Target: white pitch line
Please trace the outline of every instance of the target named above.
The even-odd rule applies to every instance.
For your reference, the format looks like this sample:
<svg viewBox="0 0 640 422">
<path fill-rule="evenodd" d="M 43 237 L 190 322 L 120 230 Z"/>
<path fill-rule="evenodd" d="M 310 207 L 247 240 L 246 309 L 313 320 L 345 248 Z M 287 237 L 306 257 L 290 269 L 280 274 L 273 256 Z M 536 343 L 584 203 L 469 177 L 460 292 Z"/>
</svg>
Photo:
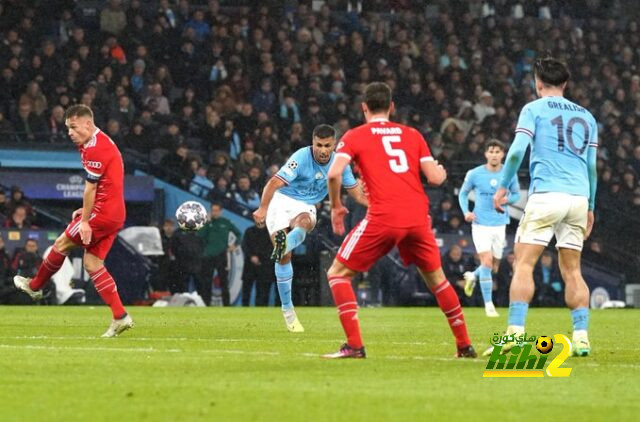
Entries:
<svg viewBox="0 0 640 422">
<path fill-rule="evenodd" d="M 331 340 L 302 338 L 276 339 L 236 338 L 200 338 L 178 337 L 127 337 L 121 338 L 130 341 L 187 341 L 232 343 L 237 342 L 272 343 L 302 343 L 306 342 L 319 343 L 331 343 L 335 344 L 340 343 L 340 340 Z M 0 340 L 95 340 L 101 338 L 98 336 L 94 337 L 90 336 L 55 336 L 41 335 L 39 336 L 0 336 Z M 403 345 L 415 345 L 422 346 L 429 345 L 433 346 L 435 343 L 421 342 L 405 342 L 393 341 L 391 342 L 384 342 L 384 344 Z M 366 344 L 382 344 L 382 342 L 372 342 Z M 447 345 L 448 343 L 441 342 L 440 345 Z"/>
<path fill-rule="evenodd" d="M 0 344 L 0 349 L 26 349 L 49 350 L 66 350 L 89 351 L 105 351 L 128 352 L 178 353 L 186 351 L 179 349 L 136 348 L 108 347 L 91 347 L 69 346 L 54 346 L 32 345 L 14 345 Z M 220 357 L 225 354 L 249 355 L 254 356 L 281 356 L 285 354 L 275 351 L 252 351 L 240 350 L 218 349 L 203 349 L 196 352 L 211 354 L 216 354 Z M 436 361 L 456 361 L 459 359 L 453 358 L 444 358 L 424 356 L 402 356 L 380 355 L 373 359 L 399 360 L 413 360 Z M 297 356 L 309 358 L 318 358 L 322 356 L 321 354 L 311 353 L 298 353 Z M 192 355 L 194 351 L 189 351 Z"/>
<path fill-rule="evenodd" d="M 174 348 L 164 349 L 149 347 L 136 348 L 92 346 L 62 346 L 40 345 L 20 345 L 0 344 L 0 349 L 25 349 L 50 350 L 104 351 L 129 352 L 156 353 L 181 353 L 186 351 L 182 349 L 178 349 Z M 425 361 L 466 362 L 486 364 L 483 359 L 465 359 L 418 355 L 414 356 L 382 355 L 373 355 L 370 359 Z M 254 356 L 286 356 L 282 353 L 277 351 L 254 351 L 227 349 L 202 349 L 198 350 L 189 350 L 190 355 L 196 352 L 211 354 L 232 354 Z M 594 362 L 590 362 L 583 365 L 587 367 L 599 367 L 606 368 L 610 367 L 631 368 L 640 368 L 640 364 L 612 363 L 601 364 Z M 25 337 L 0 337 L 8 339 L 55 339 L 58 337 L 40 336 Z M 308 353 L 298 353 L 293 356 L 312 358 L 319 358 L 323 354 Z M 81 339 L 87 339 L 96 340 L 96 338 L 90 337 L 78 337 Z M 107 339 L 101 339 L 102 342 L 114 341 Z M 207 341 L 217 341 L 214 339 L 200 339 Z M 59 337 L 62 339 L 70 339 L 70 337 Z M 147 340 L 157 340 L 157 338 L 150 338 Z M 195 340 L 193 339 L 185 338 L 185 340 Z"/>
<path fill-rule="evenodd" d="M 133 348 L 111 347 L 91 347 L 69 346 L 55 346 L 33 345 L 16 345 L 0 344 L 0 348 L 5 349 L 26 349 L 49 350 L 66 350 L 89 351 L 106 351 L 129 352 L 141 352 L 145 353 L 154 352 L 177 353 L 184 351 L 180 349 L 167 349 L 145 348 Z"/>
</svg>

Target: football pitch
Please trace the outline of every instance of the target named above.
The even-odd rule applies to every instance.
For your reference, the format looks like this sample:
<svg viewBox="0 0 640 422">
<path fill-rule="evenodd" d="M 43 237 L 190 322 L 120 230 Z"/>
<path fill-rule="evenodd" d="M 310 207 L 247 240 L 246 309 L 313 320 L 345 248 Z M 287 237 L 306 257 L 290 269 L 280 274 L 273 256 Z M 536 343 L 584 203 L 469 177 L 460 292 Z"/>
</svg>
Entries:
<svg viewBox="0 0 640 422">
<path fill-rule="evenodd" d="M 544 418 L 583 420 L 636 420 L 640 407 L 640 364 L 637 360 L 639 310 L 592 311 L 590 335 L 594 354 L 588 358 L 568 358 L 562 366 L 573 368 L 569 378 L 482 378 L 488 358 L 454 360 L 455 346 L 445 319 L 437 308 L 361 308 L 360 317 L 368 358 L 363 360 L 323 360 L 319 355 L 337 350 L 344 337 L 334 308 L 296 308 L 306 333 L 288 334 L 278 308 L 129 308 L 137 326 L 116 339 L 98 338 L 107 327 L 110 314 L 107 307 L 0 307 L 0 420 L 147 420 L 151 421 L 304 420 L 537 420 Z M 464 310 L 472 339 L 479 353 L 483 352 L 494 333 L 505 330 L 507 309 L 499 309 L 501 318 L 487 319 L 482 308 L 469 308 Z M 570 316 L 566 309 L 533 309 L 529 311 L 527 332 L 538 336 L 570 333 Z M 551 357 L 560 353 L 554 348 Z"/>
</svg>

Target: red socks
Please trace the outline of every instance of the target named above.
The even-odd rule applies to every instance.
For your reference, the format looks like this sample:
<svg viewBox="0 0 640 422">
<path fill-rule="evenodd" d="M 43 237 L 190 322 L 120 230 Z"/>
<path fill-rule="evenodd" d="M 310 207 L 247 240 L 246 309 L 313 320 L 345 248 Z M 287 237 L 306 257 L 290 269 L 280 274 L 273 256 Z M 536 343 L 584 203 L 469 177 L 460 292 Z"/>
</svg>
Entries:
<svg viewBox="0 0 640 422">
<path fill-rule="evenodd" d="M 127 315 L 120 298 L 118 294 L 116 285 L 112 277 L 105 267 L 102 267 L 94 272 L 89 274 L 91 279 L 92 280 L 97 291 L 102 299 L 111 309 L 114 319 L 120 319 Z"/>
<path fill-rule="evenodd" d="M 439 306 L 445 315 L 452 331 L 456 339 L 456 343 L 458 348 L 466 347 L 472 344 L 469 338 L 463 313 L 457 294 L 446 278 L 445 280 L 433 288 L 432 291 L 436 299 Z"/>
<path fill-rule="evenodd" d="M 35 276 L 31 281 L 29 285 L 30 288 L 35 291 L 42 289 L 43 287 L 49 280 L 61 267 L 68 254 L 64 254 L 60 252 L 54 246 L 52 248 L 47 256 L 41 264 Z"/>
<path fill-rule="evenodd" d="M 358 308 L 356 298 L 351 283 L 351 277 L 336 276 L 328 277 L 329 285 L 331 289 L 335 304 L 336 304 L 340 320 L 347 338 L 347 344 L 353 348 L 358 349 L 363 347 L 358 318 L 357 313 Z"/>
</svg>

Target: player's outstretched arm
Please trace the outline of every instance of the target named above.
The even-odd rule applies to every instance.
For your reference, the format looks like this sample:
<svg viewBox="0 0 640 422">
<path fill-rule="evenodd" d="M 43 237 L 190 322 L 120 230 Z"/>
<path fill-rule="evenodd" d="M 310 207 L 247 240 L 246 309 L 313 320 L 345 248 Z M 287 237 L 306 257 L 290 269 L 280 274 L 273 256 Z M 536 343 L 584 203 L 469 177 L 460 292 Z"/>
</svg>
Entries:
<svg viewBox="0 0 640 422">
<path fill-rule="evenodd" d="M 468 197 L 469 193 L 473 190 L 474 186 L 472 180 L 471 170 L 466 175 L 464 182 L 460 189 L 458 196 L 458 200 L 460 208 L 464 215 L 465 221 L 469 222 L 473 222 L 475 219 L 475 214 L 469 211 L 468 202 Z"/>
<path fill-rule="evenodd" d="M 421 171 L 427 179 L 428 183 L 433 186 L 439 186 L 445 181 L 447 177 L 447 173 L 443 166 L 439 164 L 437 160 L 425 160 L 420 162 Z"/>
<path fill-rule="evenodd" d="M 370 206 L 369 205 L 368 199 L 363 189 L 362 185 L 359 182 L 355 187 L 349 188 L 347 189 L 347 193 L 358 203 L 366 207 Z"/>
<path fill-rule="evenodd" d="M 263 191 L 260 204 L 258 208 L 253 214 L 253 218 L 255 222 L 258 227 L 262 227 L 265 221 L 268 207 L 276 191 L 284 186 L 285 186 L 285 182 L 281 179 L 279 177 L 273 176 L 267 183 L 264 188 Z"/>
<path fill-rule="evenodd" d="M 89 220 L 94 206 L 97 189 L 97 183 L 87 180 L 85 183 L 85 187 L 83 195 L 83 201 L 82 214 L 80 226 L 80 233 L 81 239 L 85 245 L 89 244 L 91 242 L 92 230 L 89 224 Z"/>
<path fill-rule="evenodd" d="M 507 190 L 518 170 L 521 164 L 530 141 L 531 137 L 523 132 L 516 132 L 514 140 L 509 150 L 506 158 L 503 172 L 499 187 L 495 194 L 493 199 L 494 207 L 498 212 L 503 213 L 504 209 L 503 207 L 507 200 Z"/>
<path fill-rule="evenodd" d="M 343 235 L 345 230 L 344 223 L 344 217 L 348 211 L 342 204 L 340 195 L 342 180 L 342 175 L 345 168 L 349 165 L 350 159 L 343 155 L 336 155 L 328 173 L 328 190 L 331 208 L 331 214 L 332 228 L 334 232 L 339 235 Z"/>
<path fill-rule="evenodd" d="M 594 220 L 595 199 L 597 187 L 597 141 L 590 143 L 587 155 L 587 164 L 590 188 L 589 191 L 589 201 L 587 227 L 585 235 L 585 240 L 589 237 L 593 228 Z"/>
<path fill-rule="evenodd" d="M 517 203 L 520 199 L 521 198 L 519 181 L 518 180 L 517 176 L 514 176 L 511 183 L 509 187 L 509 192 L 508 201 L 507 203 L 511 205 Z"/>
</svg>

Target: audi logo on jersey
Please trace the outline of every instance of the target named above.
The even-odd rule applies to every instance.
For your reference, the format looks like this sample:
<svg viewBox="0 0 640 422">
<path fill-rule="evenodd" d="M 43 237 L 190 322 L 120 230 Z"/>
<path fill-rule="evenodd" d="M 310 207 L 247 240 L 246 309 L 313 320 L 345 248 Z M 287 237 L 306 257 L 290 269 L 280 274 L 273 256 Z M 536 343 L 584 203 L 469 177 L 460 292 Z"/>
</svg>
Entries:
<svg viewBox="0 0 640 422">
<path fill-rule="evenodd" d="M 102 163 L 97 161 L 85 161 L 85 165 L 88 167 L 96 169 L 100 169 L 102 167 Z"/>
</svg>

